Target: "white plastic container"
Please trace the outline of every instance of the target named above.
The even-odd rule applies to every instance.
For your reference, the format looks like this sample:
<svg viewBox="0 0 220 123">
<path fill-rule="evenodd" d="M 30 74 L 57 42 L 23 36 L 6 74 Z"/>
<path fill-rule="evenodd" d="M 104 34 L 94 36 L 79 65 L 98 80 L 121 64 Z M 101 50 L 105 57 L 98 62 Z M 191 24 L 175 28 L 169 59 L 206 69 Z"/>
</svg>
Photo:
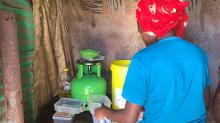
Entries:
<svg viewBox="0 0 220 123">
<path fill-rule="evenodd" d="M 110 108 L 112 103 L 111 103 L 110 99 L 106 96 L 102 95 L 92 95 L 88 97 L 88 107 L 90 111 L 91 114 L 94 114 L 94 110 L 97 108 L 101 107 L 103 103 L 106 107 Z"/>
<path fill-rule="evenodd" d="M 110 108 L 112 103 L 111 103 L 110 99 L 106 96 L 102 95 L 92 95 L 88 97 L 88 107 L 91 114 L 92 114 L 93 120 L 94 123 L 111 123 L 111 120 L 110 120 L 106 118 L 102 120 L 99 120 L 95 118 L 94 113 L 95 109 L 101 107 L 103 103 L 106 107 Z"/>
<path fill-rule="evenodd" d="M 108 97 L 104 95 L 90 95 L 88 98 L 88 103 L 100 103 L 105 105 L 105 106 L 110 108 L 112 103 Z"/>
<path fill-rule="evenodd" d="M 60 112 L 64 112 L 68 113 L 73 114 L 73 115 L 78 114 L 82 112 L 84 112 L 84 105 L 85 105 L 83 101 L 78 100 L 69 98 L 62 98 L 54 104 L 55 110 L 55 111 Z"/>
<path fill-rule="evenodd" d="M 56 112 L 53 116 L 54 123 L 72 123 L 74 118 L 74 115 L 72 114 L 67 113 L 63 112 Z"/>
</svg>

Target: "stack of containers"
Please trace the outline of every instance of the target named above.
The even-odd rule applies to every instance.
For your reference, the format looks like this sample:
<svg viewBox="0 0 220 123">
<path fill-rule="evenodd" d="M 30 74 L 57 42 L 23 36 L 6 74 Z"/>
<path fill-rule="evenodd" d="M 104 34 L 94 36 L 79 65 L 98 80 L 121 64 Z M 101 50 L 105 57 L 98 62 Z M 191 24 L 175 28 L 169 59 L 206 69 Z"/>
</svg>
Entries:
<svg viewBox="0 0 220 123">
<path fill-rule="evenodd" d="M 54 107 L 56 112 L 53 116 L 54 123 L 72 123 L 75 114 L 78 114 L 85 111 L 85 103 L 82 101 L 74 99 L 68 98 L 62 98 L 54 104 Z"/>
<path fill-rule="evenodd" d="M 111 106 L 111 102 L 109 98 L 107 96 L 103 95 L 92 95 L 90 96 L 89 96 L 87 101 L 88 107 L 85 107 L 85 103 L 86 102 L 75 99 L 67 98 L 62 98 L 54 104 L 54 107 L 56 112 L 53 116 L 54 123 L 72 123 L 75 114 L 78 114 L 83 112 L 89 110 L 92 115 L 94 123 L 111 123 L 111 120 L 110 120 L 106 118 L 102 120 L 99 120 L 95 118 L 94 111 L 97 107 L 98 108 L 102 106 L 102 104 L 110 108 Z"/>
<path fill-rule="evenodd" d="M 20 69 L 21 73 L 22 89 L 23 94 L 22 97 L 23 98 L 25 123 L 35 123 L 36 116 L 35 113 L 34 95 L 33 84 L 33 79 L 32 68 L 33 58 L 35 43 L 35 32 L 33 20 L 32 5 L 31 7 L 30 3 L 25 0 L 15 0 L 16 2 L 16 6 L 15 4 L 12 8 L 10 4 L 1 4 L 1 8 L 6 11 L 12 12 L 16 14 L 17 30 L 19 42 L 18 41 L 19 47 L 19 51 Z M 2 90 L 3 86 L 3 82 L 2 77 L 3 79 L 3 74 L 2 67 L 0 67 L 0 120 L 1 122 L 4 118 L 5 111 L 5 107 L 4 103 L 2 104 L 4 101 L 4 95 Z M 2 66 L 1 62 L 0 63 Z"/>
</svg>

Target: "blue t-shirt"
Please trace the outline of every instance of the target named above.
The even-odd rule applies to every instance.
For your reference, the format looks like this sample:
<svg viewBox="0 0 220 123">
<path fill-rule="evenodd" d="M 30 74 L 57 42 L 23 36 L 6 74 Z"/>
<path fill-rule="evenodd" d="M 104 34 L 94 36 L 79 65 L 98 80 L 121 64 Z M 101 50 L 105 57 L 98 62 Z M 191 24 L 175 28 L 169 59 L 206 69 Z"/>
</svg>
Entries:
<svg viewBox="0 0 220 123">
<path fill-rule="evenodd" d="M 206 111 L 204 99 L 204 91 L 206 87 L 210 84 L 210 80 L 207 60 L 207 56 L 203 50 L 195 45 L 189 42 L 177 37 L 173 36 L 162 40 L 138 52 L 133 58 L 129 67 L 124 86 L 122 96 L 129 102 L 143 106 L 145 110 L 144 115 L 143 121 L 140 123 L 205 123 L 206 115 Z"/>
</svg>

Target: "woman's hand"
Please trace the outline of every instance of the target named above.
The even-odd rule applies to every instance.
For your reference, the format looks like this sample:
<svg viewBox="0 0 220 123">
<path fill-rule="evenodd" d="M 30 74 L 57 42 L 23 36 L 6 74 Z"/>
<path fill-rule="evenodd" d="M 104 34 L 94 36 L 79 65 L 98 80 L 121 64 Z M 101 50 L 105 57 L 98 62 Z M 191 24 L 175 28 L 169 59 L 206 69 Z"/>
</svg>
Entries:
<svg viewBox="0 0 220 123">
<path fill-rule="evenodd" d="M 105 110 L 107 110 L 106 107 L 102 106 L 102 107 L 95 109 L 95 117 L 99 120 L 105 119 L 103 118 L 106 117 Z"/>
<path fill-rule="evenodd" d="M 137 122 L 139 114 L 142 109 L 142 107 L 136 104 L 130 103 L 131 102 L 126 102 L 125 109 L 117 110 L 113 110 L 104 106 L 103 106 L 99 108 L 95 109 L 94 114 L 95 112 L 94 116 L 95 114 L 96 119 L 101 120 L 105 119 L 103 118 L 111 119 L 113 121 L 123 123 L 133 123 Z"/>
</svg>

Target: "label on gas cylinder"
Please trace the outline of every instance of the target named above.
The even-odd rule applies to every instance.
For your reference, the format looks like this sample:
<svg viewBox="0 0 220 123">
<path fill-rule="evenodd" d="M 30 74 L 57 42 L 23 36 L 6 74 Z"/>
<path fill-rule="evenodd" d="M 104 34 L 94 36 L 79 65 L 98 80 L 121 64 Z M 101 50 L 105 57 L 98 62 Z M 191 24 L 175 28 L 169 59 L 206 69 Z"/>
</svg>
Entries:
<svg viewBox="0 0 220 123">
<path fill-rule="evenodd" d="M 118 88 L 115 88 L 115 105 L 120 108 L 122 109 L 126 108 L 125 107 L 126 100 L 122 97 L 122 89 Z"/>
</svg>

